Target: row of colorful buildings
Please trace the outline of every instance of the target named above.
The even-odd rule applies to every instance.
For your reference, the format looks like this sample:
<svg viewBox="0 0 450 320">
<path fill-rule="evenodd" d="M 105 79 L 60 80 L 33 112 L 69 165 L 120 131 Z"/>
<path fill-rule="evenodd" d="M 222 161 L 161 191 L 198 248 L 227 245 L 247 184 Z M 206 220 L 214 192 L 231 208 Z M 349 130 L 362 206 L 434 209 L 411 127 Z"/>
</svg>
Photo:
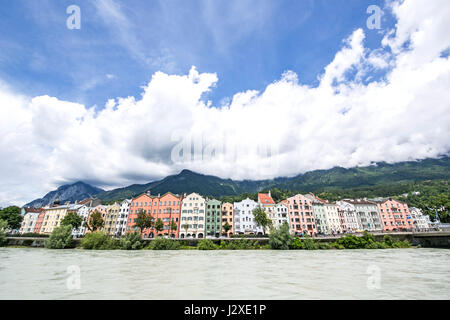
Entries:
<svg viewBox="0 0 450 320">
<path fill-rule="evenodd" d="M 149 191 L 136 197 L 109 205 L 102 205 L 99 199 L 87 199 L 74 204 L 55 205 L 37 209 L 25 208 L 24 218 L 19 232 L 49 234 L 59 225 L 66 214 L 73 211 L 83 219 L 82 227 L 73 230 L 74 237 L 81 237 L 89 231 L 85 225 L 94 211 L 100 212 L 104 221 L 102 230 L 113 236 L 120 236 L 137 229 L 135 222 L 139 213 L 143 212 L 162 222 L 162 230 L 157 230 L 153 227 L 142 230 L 143 237 L 148 238 L 163 236 L 178 238 L 196 238 L 228 236 L 235 234 L 269 234 L 271 229 L 259 226 L 254 219 L 253 210 L 259 207 L 263 209 L 275 228 L 279 228 L 283 223 L 288 223 L 292 234 L 299 235 L 307 234 L 312 236 L 340 234 L 367 231 L 386 231 L 421 230 L 430 228 L 429 216 L 423 214 L 419 208 L 409 208 L 407 204 L 390 198 L 364 199 L 346 199 L 335 202 L 323 200 L 311 193 L 296 195 L 276 203 L 270 193 L 259 193 L 256 201 L 248 198 L 238 202 L 231 203 L 205 197 L 197 193 L 179 195 L 168 192 L 163 195 L 152 195 Z"/>
</svg>

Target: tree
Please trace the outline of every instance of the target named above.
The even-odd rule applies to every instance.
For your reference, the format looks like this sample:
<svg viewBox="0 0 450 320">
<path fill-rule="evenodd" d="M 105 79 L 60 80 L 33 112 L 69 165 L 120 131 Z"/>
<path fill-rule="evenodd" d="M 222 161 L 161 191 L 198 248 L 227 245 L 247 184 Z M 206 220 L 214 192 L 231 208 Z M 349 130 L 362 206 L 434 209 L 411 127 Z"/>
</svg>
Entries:
<svg viewBox="0 0 450 320">
<path fill-rule="evenodd" d="M 267 215 L 264 209 L 260 206 L 259 206 L 253 210 L 253 213 L 255 221 L 258 226 L 263 227 L 264 232 L 265 230 L 268 226 L 271 226 L 272 222 L 267 216 Z"/>
<path fill-rule="evenodd" d="M 186 233 L 187 233 L 188 229 L 189 229 L 189 225 L 187 223 L 183 225 L 183 227 Z"/>
<path fill-rule="evenodd" d="M 154 222 L 154 218 L 150 215 L 145 212 L 141 209 L 140 209 L 137 215 L 135 222 L 135 226 L 139 228 L 140 230 L 141 235 L 143 231 L 143 230 L 152 227 Z"/>
<path fill-rule="evenodd" d="M 10 206 L 0 210 L 0 219 L 6 221 L 8 225 L 8 228 L 13 230 L 18 229 L 20 228 L 23 218 L 21 214 L 21 210 L 19 207 L 15 206 Z"/>
<path fill-rule="evenodd" d="M 272 249 L 284 250 L 288 250 L 294 238 L 291 234 L 290 231 L 289 224 L 285 222 L 278 230 L 274 228 L 272 229 L 271 230 L 269 237 L 269 244 Z"/>
<path fill-rule="evenodd" d="M 8 223 L 5 221 L 4 220 L 0 220 L 0 247 L 6 244 L 7 243 L 6 234 L 6 230 L 8 227 Z"/>
<path fill-rule="evenodd" d="M 154 227 L 157 232 L 161 232 L 164 228 L 164 224 L 162 220 L 159 217 L 155 223 Z"/>
<path fill-rule="evenodd" d="M 222 227 L 225 232 L 225 234 L 228 234 L 228 231 L 231 230 L 232 227 L 227 221 Z"/>
<path fill-rule="evenodd" d="M 86 226 L 90 231 L 94 232 L 98 229 L 102 228 L 104 225 L 104 221 L 100 212 L 96 210 L 90 215 L 89 221 L 87 223 L 86 221 Z"/>
<path fill-rule="evenodd" d="M 55 228 L 53 231 L 50 235 L 49 239 L 47 239 L 44 243 L 45 247 L 51 249 L 62 249 L 72 247 L 73 242 L 72 239 L 72 226 L 70 225 L 66 225 Z"/>
<path fill-rule="evenodd" d="M 171 231 L 175 231 L 177 230 L 177 226 L 176 222 L 172 219 L 172 222 L 171 220 L 169 228 Z"/>
<path fill-rule="evenodd" d="M 68 225 L 72 226 L 73 229 L 78 229 L 82 224 L 83 220 L 76 212 L 70 211 L 72 212 L 67 213 L 63 219 L 62 218 L 61 225 L 63 226 Z"/>
</svg>

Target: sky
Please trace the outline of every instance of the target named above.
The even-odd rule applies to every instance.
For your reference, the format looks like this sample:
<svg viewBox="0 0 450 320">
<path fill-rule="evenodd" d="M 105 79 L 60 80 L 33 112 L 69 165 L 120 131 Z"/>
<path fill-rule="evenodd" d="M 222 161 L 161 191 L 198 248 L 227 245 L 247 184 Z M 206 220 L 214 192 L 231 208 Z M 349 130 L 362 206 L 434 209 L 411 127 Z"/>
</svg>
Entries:
<svg viewBox="0 0 450 320">
<path fill-rule="evenodd" d="M 283 176 L 293 176 L 310 170 L 369 165 L 379 161 L 396 162 L 448 155 L 450 148 L 450 3 L 446 0 L 425 1 L 297 0 L 201 0 L 121 1 L 117 0 L 69 1 L 44 0 L 40 1 L 17 0 L 3 3 L 0 9 L 0 188 L 0 206 L 24 204 L 63 184 L 81 180 L 106 189 L 147 182 L 187 169 L 224 178 L 241 179 L 265 179 Z M 75 4 L 80 10 L 80 28 L 67 28 L 74 11 L 66 9 Z M 375 11 L 367 9 L 374 4 L 381 10 L 379 26 L 371 28 Z"/>
</svg>

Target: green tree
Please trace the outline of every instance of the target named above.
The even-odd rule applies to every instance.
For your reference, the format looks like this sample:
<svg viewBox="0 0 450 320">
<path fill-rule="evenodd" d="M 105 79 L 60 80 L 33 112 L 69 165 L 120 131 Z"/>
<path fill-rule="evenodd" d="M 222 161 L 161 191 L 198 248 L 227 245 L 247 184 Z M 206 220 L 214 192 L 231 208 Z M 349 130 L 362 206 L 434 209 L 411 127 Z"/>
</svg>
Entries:
<svg viewBox="0 0 450 320">
<path fill-rule="evenodd" d="M 151 239 L 150 247 L 149 245 L 148 249 L 155 250 L 177 250 L 181 247 L 179 241 L 171 239 L 161 238 L 157 238 L 152 240 Z"/>
<path fill-rule="evenodd" d="M 198 242 L 197 247 L 198 250 L 213 250 L 217 249 L 217 246 L 209 239 L 203 239 Z"/>
<path fill-rule="evenodd" d="M 90 216 L 89 221 L 86 222 L 86 227 L 92 232 L 94 232 L 98 230 L 99 229 L 103 228 L 104 224 L 104 219 L 103 221 L 102 215 L 99 211 L 95 210 Z"/>
<path fill-rule="evenodd" d="M 283 250 L 288 250 L 290 247 L 292 240 L 293 242 L 293 237 L 290 232 L 289 224 L 286 221 L 278 230 L 274 228 L 272 228 L 269 236 L 269 244 L 272 249 Z"/>
<path fill-rule="evenodd" d="M 89 233 L 84 236 L 81 242 L 81 246 L 83 249 L 94 250 L 108 250 L 117 249 L 118 245 L 116 241 L 110 237 L 109 237 L 107 233 L 103 231 L 94 231 L 96 232 Z"/>
<path fill-rule="evenodd" d="M 72 226 L 73 229 L 78 229 L 82 224 L 83 220 L 76 212 L 70 211 L 72 212 L 67 213 L 63 219 L 61 221 L 61 226 L 68 225 Z"/>
<path fill-rule="evenodd" d="M 8 223 L 6 221 L 2 220 L 0 220 L 0 247 L 6 245 L 7 241 L 6 234 L 6 230 L 8 227 Z"/>
<path fill-rule="evenodd" d="M 267 215 L 264 209 L 260 206 L 259 206 L 253 210 L 253 213 L 255 221 L 257 225 L 263 228 L 264 232 L 267 227 L 271 226 L 272 222 L 267 216 Z"/>
<path fill-rule="evenodd" d="M 157 232 L 161 232 L 164 228 L 164 224 L 162 220 L 159 218 L 158 218 L 155 223 L 154 227 Z"/>
<path fill-rule="evenodd" d="M 133 233 L 128 233 L 125 237 L 120 240 L 120 247 L 125 250 L 137 250 L 142 248 L 143 244 L 141 235 L 137 232 L 131 232 Z"/>
<path fill-rule="evenodd" d="M 169 227 L 170 231 L 174 231 L 174 233 L 177 229 L 177 225 L 176 222 L 172 219 L 171 223 L 170 221 L 170 225 Z"/>
<path fill-rule="evenodd" d="M 139 228 L 141 235 L 143 231 L 143 230 L 152 227 L 154 222 L 154 218 L 149 214 L 148 214 L 141 209 L 140 209 L 135 220 L 135 226 Z"/>
<path fill-rule="evenodd" d="M 72 233 L 72 226 L 70 225 L 66 225 L 55 228 L 48 239 L 44 242 L 45 247 L 49 249 L 60 249 L 69 248 L 73 246 Z"/>
<path fill-rule="evenodd" d="M 23 218 L 21 215 L 21 210 L 19 207 L 15 206 L 10 206 L 0 210 L 0 220 L 3 220 L 7 222 L 8 226 L 8 228 L 13 230 L 18 229 L 20 228 Z"/>
<path fill-rule="evenodd" d="M 225 232 L 225 234 L 228 234 L 228 231 L 232 229 L 232 227 L 227 221 L 222 227 Z"/>
</svg>

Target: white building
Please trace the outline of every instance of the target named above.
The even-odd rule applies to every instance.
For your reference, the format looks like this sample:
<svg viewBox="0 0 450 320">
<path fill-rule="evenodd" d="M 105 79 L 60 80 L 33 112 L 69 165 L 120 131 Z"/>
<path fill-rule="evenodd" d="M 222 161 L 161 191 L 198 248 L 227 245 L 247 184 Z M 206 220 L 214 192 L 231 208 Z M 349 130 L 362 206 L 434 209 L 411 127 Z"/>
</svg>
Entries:
<svg viewBox="0 0 450 320">
<path fill-rule="evenodd" d="M 411 207 L 410 209 L 411 217 L 413 221 L 413 225 L 415 230 L 418 230 L 429 229 L 431 225 L 431 221 L 429 215 L 424 215 L 421 209 L 415 207 Z"/>
<path fill-rule="evenodd" d="M 116 229 L 114 235 L 117 236 L 121 236 L 126 234 L 127 224 L 130 209 L 131 199 L 125 199 L 125 200 L 121 202 L 121 203 L 117 220 L 116 225 Z"/>
<path fill-rule="evenodd" d="M 337 201 L 336 203 L 338 206 L 338 210 L 341 210 L 343 214 L 345 222 L 343 225 L 347 228 L 342 231 L 344 232 L 354 232 L 363 228 L 359 225 L 357 216 L 356 215 L 356 210 L 354 205 L 348 202 L 342 201 Z"/>
<path fill-rule="evenodd" d="M 288 212 L 288 205 L 283 203 L 284 202 L 279 202 L 281 203 L 276 204 L 273 216 L 274 217 L 269 217 L 272 221 L 272 225 L 277 229 L 278 229 L 285 223 L 289 223 Z"/>
<path fill-rule="evenodd" d="M 258 227 L 254 219 L 253 210 L 258 207 L 258 203 L 248 198 L 247 199 L 234 203 L 234 215 L 235 217 L 234 222 L 234 226 L 235 234 L 263 234 L 264 232 L 263 227 Z"/>
<path fill-rule="evenodd" d="M 73 236 L 78 238 L 83 237 L 86 231 L 86 227 L 85 224 L 89 216 L 91 208 L 85 205 L 75 205 L 69 210 L 76 210 L 78 216 L 79 216 L 83 219 L 81 226 L 77 229 L 73 229 L 72 234 Z"/>
<path fill-rule="evenodd" d="M 180 221 L 180 238 L 205 238 L 205 214 L 206 202 L 204 198 L 199 194 L 194 192 L 184 197 L 182 201 Z"/>
<path fill-rule="evenodd" d="M 343 206 L 353 209 L 346 212 L 350 212 L 354 210 L 356 219 L 356 230 L 352 231 L 379 231 L 383 230 L 383 228 L 381 220 L 376 203 L 364 200 L 344 200 L 339 202 L 346 205 Z M 353 219 L 353 214 L 351 214 L 351 219 Z M 352 229 L 355 225 L 353 223 Z M 343 207 L 341 204 L 341 208 Z"/>
<path fill-rule="evenodd" d="M 38 212 L 27 212 L 23 217 L 23 218 L 19 232 L 20 234 L 29 233 L 33 233 L 36 225 L 36 223 L 40 213 Z"/>
</svg>

